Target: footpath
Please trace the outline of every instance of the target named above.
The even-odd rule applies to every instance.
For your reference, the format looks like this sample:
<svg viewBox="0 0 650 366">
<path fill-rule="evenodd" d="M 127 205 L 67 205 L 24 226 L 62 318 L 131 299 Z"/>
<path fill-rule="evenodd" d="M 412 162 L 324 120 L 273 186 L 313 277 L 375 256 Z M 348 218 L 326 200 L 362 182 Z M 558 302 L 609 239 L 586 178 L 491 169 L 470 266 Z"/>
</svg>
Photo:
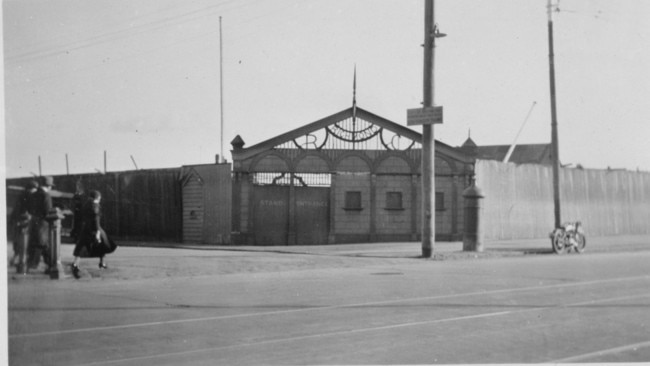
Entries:
<svg viewBox="0 0 650 366">
<path fill-rule="evenodd" d="M 369 266 L 390 268 L 420 261 L 429 261 L 433 264 L 438 261 L 459 260 L 467 261 L 496 259 L 511 257 L 557 255 L 552 252 L 550 238 L 525 240 L 485 241 L 483 252 L 462 252 L 462 242 L 435 242 L 433 258 L 421 258 L 421 242 L 366 243 L 307 246 L 219 246 L 153 242 L 121 242 L 116 252 L 107 256 L 108 269 L 98 269 L 98 258 L 81 259 L 82 278 L 78 281 L 118 281 L 239 274 L 247 274 L 333 268 L 351 268 Z M 569 255 L 601 255 L 609 253 L 650 250 L 650 235 L 644 236 L 619 236 L 588 238 L 586 252 L 582 254 L 564 254 Z M 14 267 L 8 267 L 8 279 L 10 283 L 15 282 L 37 280 L 50 281 L 49 276 L 43 273 L 44 268 L 42 263 L 39 268 L 24 275 L 17 275 Z M 70 274 L 73 244 L 63 244 L 61 248 L 62 263 L 64 268 L 63 281 L 75 280 Z M 11 242 L 8 246 L 8 259 L 12 256 Z"/>
</svg>

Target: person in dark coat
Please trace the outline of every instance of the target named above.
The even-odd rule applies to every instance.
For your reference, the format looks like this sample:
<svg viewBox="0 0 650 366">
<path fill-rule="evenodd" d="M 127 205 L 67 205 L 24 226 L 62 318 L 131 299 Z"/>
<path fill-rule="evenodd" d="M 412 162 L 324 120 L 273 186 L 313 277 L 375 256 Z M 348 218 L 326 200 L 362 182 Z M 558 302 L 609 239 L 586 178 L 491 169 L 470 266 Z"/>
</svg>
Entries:
<svg viewBox="0 0 650 366">
<path fill-rule="evenodd" d="M 41 255 L 47 267 L 45 272 L 48 272 L 50 267 L 49 234 L 49 223 L 46 218 L 48 214 L 53 207 L 52 203 L 52 199 L 49 192 L 54 185 L 52 176 L 42 177 L 40 186 L 33 196 L 33 200 L 30 200 L 28 210 L 32 216 L 29 232 L 28 257 L 28 268 L 34 269 L 39 266 Z"/>
<path fill-rule="evenodd" d="M 90 191 L 87 199 L 82 208 L 81 215 L 82 219 L 81 230 L 76 244 L 73 253 L 75 257 L 71 266 L 73 274 L 75 278 L 80 278 L 79 262 L 81 257 L 99 257 L 99 269 L 106 269 L 107 267 L 104 259 L 105 255 L 113 252 L 117 246 L 108 236 L 101 226 L 101 193 L 97 191 Z"/>
<path fill-rule="evenodd" d="M 72 199 L 73 203 L 73 222 L 72 229 L 70 233 L 70 236 L 76 244 L 77 240 L 78 241 L 81 230 L 82 224 L 82 213 L 83 205 L 86 199 L 83 189 L 79 181 L 77 182 L 76 189 L 75 193 Z"/>
<path fill-rule="evenodd" d="M 38 184 L 34 179 L 26 184 L 23 192 L 14 206 L 10 219 L 10 227 L 13 228 L 13 256 L 9 265 L 15 265 L 18 271 L 22 272 L 26 264 L 25 249 L 27 245 L 29 229 L 33 214 L 29 212 L 29 208 L 33 206 L 32 202 L 34 195 L 38 188 Z"/>
</svg>

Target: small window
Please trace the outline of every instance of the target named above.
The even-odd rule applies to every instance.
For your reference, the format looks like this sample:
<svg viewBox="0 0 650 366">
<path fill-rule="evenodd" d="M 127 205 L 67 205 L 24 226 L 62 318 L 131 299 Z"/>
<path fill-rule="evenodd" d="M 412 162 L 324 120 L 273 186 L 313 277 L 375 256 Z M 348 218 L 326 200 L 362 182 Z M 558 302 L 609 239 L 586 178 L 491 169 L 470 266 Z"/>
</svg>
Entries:
<svg viewBox="0 0 650 366">
<path fill-rule="evenodd" d="M 402 196 L 402 192 L 386 192 L 386 207 L 384 207 L 388 210 L 403 210 Z"/>
<path fill-rule="evenodd" d="M 436 212 L 437 211 L 443 211 L 445 210 L 444 193 L 442 192 L 436 192 L 435 197 Z"/>
<path fill-rule="evenodd" d="M 361 192 L 359 191 L 348 191 L 345 195 L 345 204 L 344 209 L 347 210 L 360 210 L 362 209 L 361 202 Z"/>
</svg>

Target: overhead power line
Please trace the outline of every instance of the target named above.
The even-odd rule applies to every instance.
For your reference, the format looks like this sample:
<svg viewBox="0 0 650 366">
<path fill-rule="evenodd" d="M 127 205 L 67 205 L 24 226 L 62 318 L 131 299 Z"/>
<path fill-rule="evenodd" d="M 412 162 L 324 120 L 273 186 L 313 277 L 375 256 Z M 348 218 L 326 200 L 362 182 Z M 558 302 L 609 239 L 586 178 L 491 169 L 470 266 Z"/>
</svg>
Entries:
<svg viewBox="0 0 650 366">
<path fill-rule="evenodd" d="M 115 64 L 127 61 L 142 55 L 150 55 L 154 52 L 164 49 L 174 48 L 180 45 L 186 45 L 198 39 L 207 37 L 217 33 L 218 29 L 213 31 L 179 39 L 173 42 L 169 42 L 163 45 L 155 47 L 143 48 L 137 51 L 122 55 L 122 57 L 111 57 L 109 64 Z M 81 68 L 77 68 L 71 71 L 65 72 L 60 72 L 47 76 L 32 78 L 28 81 L 32 84 L 52 80 L 57 80 L 74 76 L 78 76 L 83 73 L 91 70 L 95 70 L 105 68 L 107 64 L 103 63 L 99 63 Z M 145 68 L 150 69 L 161 66 L 168 65 L 169 61 L 165 59 L 161 59 L 154 63 L 140 63 L 136 66 L 130 65 L 133 69 Z M 106 73 L 94 73 L 92 78 L 86 78 L 86 81 L 92 83 L 104 78 L 122 74 L 122 71 L 113 71 Z M 7 84 L 11 85 L 11 81 L 7 81 Z"/>
<path fill-rule="evenodd" d="M 5 61 L 9 64 L 34 60 L 55 56 L 86 48 L 135 36 L 163 28 L 185 23 L 216 14 L 220 10 L 229 11 L 240 8 L 245 5 L 223 9 L 224 4 L 232 3 L 233 0 L 205 7 L 176 15 L 170 16 L 134 26 L 130 25 L 134 22 L 130 21 L 127 27 L 89 37 L 53 47 L 38 50 L 34 50 L 7 57 Z"/>
</svg>

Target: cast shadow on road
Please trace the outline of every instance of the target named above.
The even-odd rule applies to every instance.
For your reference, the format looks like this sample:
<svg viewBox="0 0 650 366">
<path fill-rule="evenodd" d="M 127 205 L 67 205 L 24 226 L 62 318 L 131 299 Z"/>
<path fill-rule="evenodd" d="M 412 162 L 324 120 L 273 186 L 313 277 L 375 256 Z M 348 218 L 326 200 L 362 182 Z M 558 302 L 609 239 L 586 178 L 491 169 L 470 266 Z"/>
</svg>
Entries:
<svg viewBox="0 0 650 366">
<path fill-rule="evenodd" d="M 421 254 L 398 252 L 400 251 L 392 252 L 388 250 L 379 253 L 371 248 L 372 243 L 368 243 L 369 251 L 364 249 L 357 251 L 346 250 L 339 252 L 333 250 L 329 250 L 328 246 L 323 246 L 315 245 L 311 248 L 306 250 L 305 248 L 285 249 L 286 247 L 261 246 L 253 248 L 247 247 L 225 247 L 221 246 L 217 247 L 204 246 L 198 247 L 183 245 L 158 245 L 159 248 L 166 248 L 220 252 L 218 251 L 252 253 L 263 253 L 297 255 L 305 255 L 331 257 L 350 257 L 373 258 L 390 258 L 421 259 L 423 258 Z M 547 247 L 531 248 L 503 247 L 488 247 L 484 252 L 467 252 L 463 251 L 453 252 L 446 251 L 442 252 L 434 252 L 442 254 L 453 253 L 470 255 L 475 254 L 482 256 L 492 253 L 492 257 L 505 256 L 554 254 L 553 250 Z"/>
<path fill-rule="evenodd" d="M 431 258 L 426 258 L 421 255 L 414 255 L 412 254 L 406 255 L 394 253 L 384 253 L 380 254 L 374 253 L 354 253 L 326 254 L 329 256 L 337 256 L 363 258 L 378 258 L 425 259 L 441 260 L 452 259 L 481 259 L 505 257 L 517 257 L 531 255 L 544 255 L 555 254 L 552 249 L 544 248 L 528 248 L 524 249 L 502 248 L 495 248 L 480 252 L 467 251 L 439 252 L 434 252 Z"/>
<path fill-rule="evenodd" d="M 265 305 L 243 306 L 205 305 L 175 304 L 160 304 L 162 305 L 140 306 L 112 306 L 90 307 L 28 307 L 10 307 L 8 311 L 17 312 L 70 312 L 83 311 L 87 312 L 100 311 L 118 311 L 127 310 L 131 311 L 138 310 L 148 311 L 152 310 L 173 309 L 208 309 L 223 310 L 234 309 L 238 310 L 243 309 L 253 310 L 257 309 L 266 310 L 288 310 L 295 309 L 297 310 L 328 307 L 321 305 Z"/>
<path fill-rule="evenodd" d="M 421 303 L 419 304 L 373 304 L 351 305 L 301 305 L 285 304 L 241 306 L 207 305 L 173 304 L 164 304 L 157 306 L 123 306 L 83 307 L 44 307 L 40 308 L 30 307 L 22 307 L 8 308 L 13 312 L 34 312 L 93 311 L 108 311 L 141 310 L 145 311 L 167 309 L 203 309 L 226 310 L 230 309 L 243 310 L 257 310 L 274 311 L 320 309 L 334 308 L 339 309 L 403 309 L 407 308 L 414 309 L 418 308 L 435 309 L 486 309 L 490 308 L 499 309 L 549 309 L 564 308 L 593 309 L 630 309 L 634 308 L 647 309 L 648 304 L 584 304 L 567 306 L 563 304 L 497 304 L 437 303 Z"/>
<path fill-rule="evenodd" d="M 517 252 L 521 253 L 525 255 L 551 254 L 555 254 L 555 252 L 550 248 L 529 248 L 523 249 L 517 250 L 519 249 L 505 248 L 493 248 L 495 249 L 490 249 L 490 251 L 499 252 Z"/>
</svg>

